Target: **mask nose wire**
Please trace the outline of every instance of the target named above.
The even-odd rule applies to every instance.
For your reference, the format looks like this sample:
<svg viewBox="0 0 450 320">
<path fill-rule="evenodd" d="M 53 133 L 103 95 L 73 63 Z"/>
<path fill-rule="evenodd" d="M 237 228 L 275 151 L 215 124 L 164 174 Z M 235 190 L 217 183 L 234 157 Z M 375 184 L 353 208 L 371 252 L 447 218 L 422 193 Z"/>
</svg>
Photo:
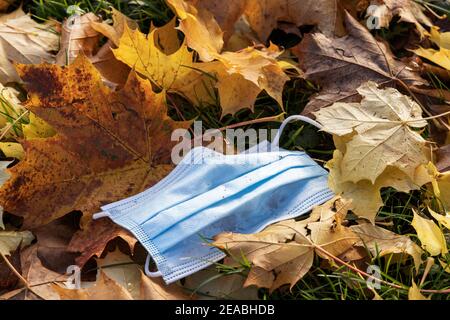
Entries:
<svg viewBox="0 0 450 320">
<path fill-rule="evenodd" d="M 279 142 L 284 129 L 289 122 L 296 121 L 300 120 L 308 123 L 318 128 L 319 129 L 323 129 L 322 125 L 316 121 L 304 116 L 300 115 L 294 115 L 285 119 L 281 125 L 272 143 L 271 142 L 272 147 L 279 147 Z"/>
</svg>

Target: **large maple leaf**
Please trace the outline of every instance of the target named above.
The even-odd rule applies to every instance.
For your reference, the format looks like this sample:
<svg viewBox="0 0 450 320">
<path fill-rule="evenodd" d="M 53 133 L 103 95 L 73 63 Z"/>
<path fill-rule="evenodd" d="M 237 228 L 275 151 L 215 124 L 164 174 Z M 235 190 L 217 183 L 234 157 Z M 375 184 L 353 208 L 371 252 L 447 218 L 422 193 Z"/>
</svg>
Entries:
<svg viewBox="0 0 450 320">
<path fill-rule="evenodd" d="M 321 33 L 308 34 L 293 51 L 299 58 L 300 63 L 305 72 L 306 78 L 313 81 L 321 86 L 321 91 L 309 101 L 302 114 L 310 115 L 321 108 L 329 106 L 336 102 L 350 102 L 359 101 L 360 97 L 356 89 L 365 82 L 372 81 L 382 86 L 390 86 L 397 85 L 401 87 L 413 85 L 421 85 L 427 82 L 407 68 L 405 64 L 395 58 L 385 43 L 377 41 L 366 27 L 362 25 L 348 13 L 346 13 L 346 25 L 349 35 L 339 38 L 331 38 Z"/>
<path fill-rule="evenodd" d="M 100 75 L 85 56 L 80 56 L 69 68 L 46 64 L 34 65 L 18 65 L 17 70 L 28 88 L 29 98 L 25 106 L 50 124 L 57 132 L 56 136 L 45 139 L 36 139 L 22 142 L 26 153 L 25 158 L 10 170 L 11 176 L 0 191 L 0 202 L 8 212 L 24 217 L 24 228 L 31 228 L 46 224 L 74 210 L 83 211 L 83 226 L 89 226 L 89 238 L 84 247 L 89 248 L 91 255 L 100 252 L 110 239 L 125 233 L 113 228 L 100 228 L 98 234 L 90 217 L 101 205 L 130 196 L 142 191 L 157 182 L 171 170 L 172 166 L 170 157 L 171 147 L 176 143 L 171 141 L 171 132 L 177 128 L 187 128 L 190 122 L 177 122 L 168 117 L 163 94 L 154 94 L 148 80 L 140 79 L 134 72 L 130 73 L 127 83 L 120 91 L 112 91 L 102 83 Z M 83 250 L 83 246 L 77 245 L 78 250 Z"/>
</svg>

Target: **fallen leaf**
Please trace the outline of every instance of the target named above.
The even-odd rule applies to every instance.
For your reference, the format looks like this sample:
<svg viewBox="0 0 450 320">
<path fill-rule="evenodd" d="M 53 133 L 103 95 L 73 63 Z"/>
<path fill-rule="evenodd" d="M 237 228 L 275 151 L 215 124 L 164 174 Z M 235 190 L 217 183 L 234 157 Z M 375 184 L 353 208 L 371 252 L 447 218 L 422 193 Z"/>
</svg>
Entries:
<svg viewBox="0 0 450 320">
<path fill-rule="evenodd" d="M 101 219 L 97 220 L 91 220 L 84 224 L 82 230 L 77 231 L 73 236 L 67 248 L 69 252 L 78 253 L 82 254 L 76 258 L 77 265 L 82 266 L 93 256 L 100 257 L 106 245 L 111 241 L 117 238 L 124 240 L 132 253 L 137 240 L 131 233 L 114 223 L 109 219 Z"/>
<path fill-rule="evenodd" d="M 238 20 L 244 12 L 246 5 L 247 0 L 229 0 L 225 2 L 217 0 L 192 0 L 191 2 L 197 9 L 209 11 L 214 17 L 223 32 L 223 37 L 225 43 L 232 37 L 235 31 L 235 25 Z"/>
<path fill-rule="evenodd" d="M 426 219 L 418 215 L 416 211 L 414 211 L 414 216 L 413 220 L 411 224 L 416 231 L 419 239 L 423 248 L 433 256 L 436 256 L 440 254 L 445 255 L 448 251 L 444 235 L 439 226 L 435 224 L 432 220 Z"/>
<path fill-rule="evenodd" d="M 450 212 L 445 215 L 438 214 L 438 213 L 429 208 L 428 209 L 428 210 L 434 219 L 438 220 L 437 221 L 448 229 L 450 230 Z"/>
<path fill-rule="evenodd" d="M 281 0 L 247 0 L 247 5 L 245 9 L 246 16 L 251 26 L 257 33 L 262 41 L 266 41 L 273 29 L 277 28 L 277 22 L 281 21 L 292 23 L 297 26 L 310 25 L 317 25 L 319 29 L 328 36 L 342 36 L 346 33 L 343 23 L 343 11 L 338 0 L 291 0 L 287 1 Z"/>
<path fill-rule="evenodd" d="M 401 261 L 405 261 L 408 255 L 413 258 L 415 269 L 418 270 L 422 262 L 421 256 L 423 252 L 420 247 L 416 244 L 408 237 L 404 235 L 400 235 L 383 228 L 367 223 L 351 226 L 350 228 L 361 240 L 354 245 L 357 247 L 367 248 L 373 255 L 382 257 L 388 255 L 394 255 L 399 257 Z"/>
<path fill-rule="evenodd" d="M 129 256 L 123 253 L 116 247 L 115 251 L 109 252 L 103 259 L 96 259 L 97 267 L 101 269 L 107 277 L 115 281 L 129 292 L 134 299 L 139 299 L 141 287 L 141 276 L 142 272 L 140 266 L 133 262 Z"/>
<path fill-rule="evenodd" d="M 48 223 L 69 212 L 78 210 L 84 213 L 82 226 L 90 225 L 90 217 L 103 204 L 113 202 L 142 191 L 163 178 L 172 168 L 170 157 L 171 147 L 175 144 L 170 140 L 171 132 L 177 128 L 187 128 L 191 122 L 175 122 L 168 117 L 163 95 L 153 93 L 149 82 L 139 78 L 135 73 L 131 73 L 126 86 L 115 93 L 103 85 L 100 75 L 84 56 L 81 56 L 66 68 L 45 64 L 34 66 L 20 65 L 18 69 L 28 88 L 29 98 L 26 107 L 52 126 L 58 133 L 55 137 L 25 141 L 26 158 L 10 170 L 12 177 L 0 191 L 1 202 L 7 211 L 24 217 L 24 228 L 39 226 Z M 86 258 L 101 251 L 112 236 L 132 237 L 119 227 L 111 228 L 112 222 L 109 227 L 99 228 L 99 234 L 93 227 L 85 237 L 85 247 L 93 251 L 81 250 Z"/>
<path fill-rule="evenodd" d="M 141 280 L 140 299 L 145 300 L 193 300 L 194 296 L 189 295 L 180 287 L 176 284 L 166 285 L 161 278 L 150 278 L 141 272 Z"/>
<path fill-rule="evenodd" d="M 10 5 L 11 5 L 13 1 L 9 0 L 0 0 L 0 12 L 3 12 L 7 10 Z"/>
<path fill-rule="evenodd" d="M 14 231 L 0 231 L 0 254 L 4 256 L 10 255 L 12 251 L 13 253 L 19 246 L 23 248 L 30 245 L 34 238 L 33 234 L 29 231 L 20 231 L 22 232 Z"/>
<path fill-rule="evenodd" d="M 259 93 L 264 90 L 283 108 L 282 93 L 284 85 L 290 78 L 283 71 L 283 65 L 275 59 L 282 53 L 277 46 L 272 44 L 267 48 L 259 50 L 254 47 L 248 47 L 236 52 L 222 52 L 223 46 L 223 35 L 221 30 L 214 18 L 209 12 L 198 10 L 188 2 L 181 0 L 167 0 L 181 20 L 179 29 L 184 33 L 188 47 L 197 51 L 201 60 L 210 63 L 198 64 L 197 68 L 208 74 L 214 74 L 217 79 L 217 86 L 223 116 L 229 113 L 233 115 L 240 109 L 249 108 L 253 111 L 253 106 Z"/>
<path fill-rule="evenodd" d="M 432 189 L 434 194 L 442 205 L 444 211 L 450 211 L 450 171 L 444 172 L 443 173 L 439 172 L 435 166 L 430 162 L 427 167 L 432 180 L 431 179 L 432 185 Z"/>
<path fill-rule="evenodd" d="M 258 277 L 253 276 L 252 281 L 246 284 L 268 287 L 272 291 L 285 284 L 289 284 L 291 288 L 308 272 L 312 265 L 314 254 L 314 248 L 304 234 L 303 236 L 305 224 L 292 220 L 287 220 L 270 226 L 261 232 L 254 234 L 244 234 L 224 233 L 217 235 L 214 239 L 214 245 L 230 254 L 235 259 L 242 259 L 243 256 L 248 261 L 252 263 L 253 267 L 258 267 L 276 275 L 272 281 L 265 280 L 258 282 Z"/>
<path fill-rule="evenodd" d="M 300 63 L 305 72 L 306 77 L 320 85 L 321 89 L 320 93 L 312 98 L 302 113 L 310 116 L 313 112 L 337 102 L 352 102 L 359 101 L 359 96 L 356 89 L 366 82 L 371 81 L 384 86 L 394 85 L 400 81 L 408 85 L 420 85 L 426 82 L 410 70 L 401 62 L 396 60 L 385 44 L 376 40 L 367 29 L 347 13 L 346 18 L 346 26 L 349 34 L 341 38 L 330 38 L 321 33 L 307 34 L 301 43 L 292 50 L 299 58 Z"/>
<path fill-rule="evenodd" d="M 13 266 L 19 273 L 21 272 L 20 267 L 20 248 L 15 249 L 17 250 L 12 251 L 8 257 L 4 257 L 0 256 L 0 291 L 9 290 L 14 288 L 18 284 L 19 279 L 15 273 L 12 269 L 9 264 Z M 9 263 L 6 263 L 5 259 L 7 259 Z M 0 246 L 1 248 L 1 242 Z M 1 241 L 1 237 L 0 240 Z"/>
<path fill-rule="evenodd" d="M 383 28 L 389 28 L 389 25 L 392 20 L 394 16 L 399 16 L 401 21 L 402 21 L 414 24 L 422 37 L 428 33 L 424 26 L 428 27 L 432 27 L 433 25 L 432 21 L 424 14 L 424 7 L 418 3 L 413 0 L 372 0 L 371 4 L 376 5 L 380 5 L 384 4 L 387 9 L 380 11 L 384 14 L 380 17 L 378 27 Z"/>
<path fill-rule="evenodd" d="M 199 65 L 193 62 L 193 52 L 189 51 L 186 45 L 182 44 L 178 50 L 168 55 L 163 52 L 157 44 L 155 38 L 158 34 L 158 29 L 153 29 L 147 37 L 138 30 L 131 30 L 126 26 L 118 48 L 113 50 L 115 57 L 148 78 L 160 88 L 170 92 L 176 92 L 186 97 L 190 100 L 196 103 L 207 103 L 212 101 L 211 94 L 212 78 L 197 70 Z"/>
<path fill-rule="evenodd" d="M 356 91 L 364 97 L 360 103 L 346 103 L 338 102 L 328 107 L 323 108 L 314 113 L 318 121 L 324 126 L 323 130 L 333 135 L 337 149 L 333 155 L 333 159 L 325 165 L 330 170 L 329 185 L 336 194 L 342 194 L 344 198 L 352 200 L 352 210 L 357 214 L 368 219 L 373 222 L 377 211 L 383 204 L 380 194 L 380 189 L 384 187 L 392 187 L 402 192 L 407 192 L 418 189 L 423 185 L 432 181 L 425 167 L 429 160 L 429 151 L 426 146 L 426 142 L 415 129 L 428 125 L 426 121 L 422 119 L 420 107 L 408 97 L 403 95 L 393 88 L 379 89 L 375 83 L 369 82 L 360 86 Z"/>
<path fill-rule="evenodd" d="M 4 83 L 10 81 L 14 81 L 18 79 L 16 73 L 11 74 L 13 69 L 9 61 L 13 61 L 17 63 L 34 64 L 44 62 L 54 62 L 55 58 L 53 52 L 57 51 L 59 47 L 59 37 L 56 31 L 59 27 L 59 23 L 52 21 L 47 21 L 41 24 L 32 19 L 30 16 L 23 13 L 21 8 L 18 14 L 14 12 L 2 17 L 0 24 L 0 45 L 3 50 L 2 56 L 6 58 L 1 60 L 0 69 L 1 76 L 0 81 Z"/>
<path fill-rule="evenodd" d="M 90 59 L 93 64 L 100 72 L 103 78 L 111 83 L 111 85 L 116 85 L 123 86 L 126 82 L 131 68 L 124 63 L 118 60 L 113 54 L 112 49 L 118 49 L 120 38 L 123 34 L 126 25 L 130 29 L 134 30 L 138 28 L 137 22 L 129 18 L 114 8 L 112 10 L 112 15 L 113 25 L 109 25 L 105 21 L 101 22 L 91 22 L 90 26 L 95 30 L 107 38 L 108 40 Z"/>
<path fill-rule="evenodd" d="M 217 58 L 217 57 L 222 50 L 224 44 L 223 37 L 223 32 L 212 14 L 208 11 L 201 8 L 199 10 L 190 3 L 183 0 L 167 0 L 168 5 L 169 4 L 180 19 L 179 29 L 183 32 L 186 38 L 187 46 L 197 51 L 201 60 L 205 62 L 210 62 Z"/>
<path fill-rule="evenodd" d="M 32 230 L 37 239 L 37 255 L 45 268 L 61 274 L 66 273 L 68 267 L 75 264 L 75 258 L 79 255 L 76 253 L 68 252 L 68 246 L 73 235 L 78 230 L 79 220 L 79 215 L 75 213 L 70 213 L 43 226 L 41 226 Z"/>
<path fill-rule="evenodd" d="M 66 20 L 62 26 L 61 45 L 60 49 L 56 57 L 56 63 L 62 65 L 68 65 L 73 62 L 76 57 L 81 53 L 88 57 L 92 57 L 97 50 L 98 43 L 100 38 L 100 33 L 94 29 L 91 25 L 92 22 L 99 22 L 100 18 L 93 13 L 89 12 L 80 16 L 78 15 L 73 15 Z"/>
<path fill-rule="evenodd" d="M 348 182 L 342 182 L 346 179 L 342 176 L 341 166 L 343 155 L 340 150 L 335 150 L 333 154 L 333 159 L 327 162 L 326 167 L 330 170 L 328 181 L 329 187 L 337 194 L 341 194 L 344 199 L 352 200 L 351 209 L 354 213 L 361 217 L 365 218 L 374 223 L 376 215 L 379 209 L 383 204 L 380 192 L 381 188 L 388 187 L 392 187 L 399 191 L 407 193 L 412 190 L 419 190 L 421 186 L 431 181 L 430 177 L 425 166 L 421 166 L 416 169 L 414 179 L 410 179 L 407 175 L 397 168 L 390 167 L 385 170 L 382 175 L 377 178 L 374 184 L 367 180 L 362 180 L 355 183 L 347 181 Z"/>
<path fill-rule="evenodd" d="M 52 287 L 59 295 L 61 300 L 131 300 L 133 299 L 130 293 L 126 289 L 121 286 L 115 281 L 107 276 L 101 269 L 98 274 L 97 281 L 91 286 L 86 288 L 76 289 L 68 289 L 56 284 L 53 284 Z"/>
<path fill-rule="evenodd" d="M 419 287 L 418 287 L 414 281 L 413 281 L 412 285 L 408 291 L 408 300 L 428 300 L 432 299 L 430 297 L 428 298 L 423 295 L 422 294 Z"/>
<path fill-rule="evenodd" d="M 437 169 L 441 172 L 450 171 L 450 145 L 446 145 L 438 149 L 437 154 L 437 161 L 436 165 Z"/>
<path fill-rule="evenodd" d="M 22 275 L 27 281 L 29 285 L 33 287 L 33 292 L 26 290 L 24 299 L 27 300 L 41 299 L 50 300 L 58 300 L 59 296 L 52 286 L 52 283 L 59 282 L 64 282 L 68 279 L 68 275 L 55 272 L 45 267 L 42 263 L 38 256 L 38 244 L 36 244 L 21 251 Z"/>
<path fill-rule="evenodd" d="M 343 223 L 351 206 L 351 201 L 345 200 L 339 197 L 335 197 L 324 204 L 313 209 L 320 212 L 320 221 L 308 223 L 307 227 L 311 232 L 310 237 L 313 242 L 334 256 L 338 256 L 347 251 L 353 246 L 353 244 L 359 241 L 359 237 L 349 228 L 343 225 Z M 316 253 L 324 259 L 330 259 L 329 257 L 321 252 L 316 250 Z"/>
<path fill-rule="evenodd" d="M 23 159 L 24 155 L 24 150 L 21 144 L 20 143 L 10 142 L 0 142 L 0 149 L 5 156 L 5 157 L 10 158 L 15 158 L 20 160 Z"/>
<path fill-rule="evenodd" d="M 314 113 L 318 121 L 324 126 L 323 130 L 334 135 L 343 136 L 356 133 L 346 145 L 346 151 L 342 160 L 341 169 L 345 181 L 357 182 L 366 179 L 373 183 L 388 166 L 396 167 L 413 179 L 417 167 L 428 162 L 427 154 L 425 146 L 426 142 L 413 128 L 421 128 L 426 126 L 427 122 L 422 119 L 420 106 L 408 97 L 403 95 L 393 88 L 379 89 L 376 83 L 369 82 L 356 89 L 363 99 L 360 103 L 336 103 L 331 106 L 320 110 Z"/>
<path fill-rule="evenodd" d="M 247 283 L 249 279 L 239 274 L 234 274 L 228 275 L 219 273 L 213 265 L 212 267 L 199 271 L 185 279 L 184 287 L 197 295 L 200 300 L 217 299 L 251 300 L 258 300 L 258 289 L 254 286 L 250 287 Z M 257 267 L 252 269 L 258 269 Z"/>
<path fill-rule="evenodd" d="M 118 47 L 120 42 L 120 38 L 123 34 L 126 26 L 130 29 L 134 30 L 138 28 L 137 22 L 129 18 L 119 11 L 113 8 L 112 7 L 111 13 L 113 25 L 109 25 L 104 21 L 99 23 L 98 19 L 91 19 L 90 23 L 90 27 L 100 33 L 107 38 L 112 41 L 115 47 Z"/>
</svg>

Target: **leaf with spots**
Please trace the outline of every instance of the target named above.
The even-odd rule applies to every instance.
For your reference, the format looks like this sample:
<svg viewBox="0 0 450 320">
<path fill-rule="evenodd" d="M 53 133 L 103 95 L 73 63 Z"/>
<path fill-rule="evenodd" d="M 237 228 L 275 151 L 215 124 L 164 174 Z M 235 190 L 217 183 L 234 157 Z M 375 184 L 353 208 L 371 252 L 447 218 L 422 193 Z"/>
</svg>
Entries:
<svg viewBox="0 0 450 320">
<path fill-rule="evenodd" d="M 85 234 L 88 240 L 75 247 L 86 256 L 99 255 L 108 241 L 117 236 L 131 238 L 125 231 L 110 227 L 91 228 L 91 215 L 99 210 L 100 206 L 138 193 L 155 184 L 172 169 L 170 151 L 174 143 L 170 139 L 173 129 L 189 127 L 190 122 L 176 122 L 169 118 L 163 95 L 154 93 L 149 82 L 140 78 L 132 71 L 125 86 L 118 91 L 113 91 L 103 84 L 100 75 L 85 56 L 79 56 L 69 67 L 63 67 L 47 64 L 18 66 L 19 73 L 26 85 L 29 96 L 26 107 L 54 128 L 58 135 L 50 138 L 23 141 L 26 157 L 9 171 L 12 176 L 0 191 L 0 201 L 6 211 L 24 217 L 24 228 L 37 227 L 48 223 L 72 211 L 80 211 L 84 213 L 81 224 Z"/>
</svg>

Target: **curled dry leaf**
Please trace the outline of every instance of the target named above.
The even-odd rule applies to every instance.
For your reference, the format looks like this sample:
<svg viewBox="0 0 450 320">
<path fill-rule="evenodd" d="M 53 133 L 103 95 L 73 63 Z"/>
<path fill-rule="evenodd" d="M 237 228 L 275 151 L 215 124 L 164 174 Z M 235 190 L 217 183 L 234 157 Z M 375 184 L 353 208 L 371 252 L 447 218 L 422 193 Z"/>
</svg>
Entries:
<svg viewBox="0 0 450 320">
<path fill-rule="evenodd" d="M 394 16 L 399 16 L 401 21 L 402 21 L 414 24 L 422 37 L 429 32 L 423 26 L 429 27 L 434 26 L 432 22 L 424 13 L 424 7 L 415 1 L 413 0 L 372 0 L 370 5 L 376 5 L 381 7 L 378 12 L 382 14 L 379 17 L 379 21 L 378 28 L 389 28 L 389 25 L 392 20 Z"/>
<path fill-rule="evenodd" d="M 92 57 L 97 50 L 100 34 L 99 32 L 92 28 L 91 24 L 94 22 L 99 22 L 100 18 L 93 13 L 89 12 L 80 16 L 78 15 L 73 15 L 66 20 L 62 26 L 61 45 L 58 55 L 56 57 L 56 63 L 62 65 L 67 65 L 73 62 L 76 57 L 81 53 L 88 57 Z"/>
<path fill-rule="evenodd" d="M 293 51 L 299 58 L 300 63 L 305 72 L 307 78 L 315 82 L 321 86 L 321 92 L 310 100 L 303 113 L 309 115 L 323 107 L 329 106 L 336 102 L 358 102 L 360 98 L 356 89 L 366 82 L 371 81 L 383 86 L 396 84 L 401 82 L 407 85 L 420 85 L 426 82 L 410 70 L 401 62 L 396 60 L 385 44 L 376 40 L 367 29 L 347 13 L 345 21 L 349 34 L 341 38 L 331 38 L 321 33 L 307 34 L 303 40 Z"/>
<path fill-rule="evenodd" d="M 176 122 L 168 117 L 163 95 L 153 93 L 150 83 L 131 73 L 125 87 L 119 91 L 112 91 L 103 85 L 100 75 L 84 55 L 66 68 L 45 64 L 32 66 L 20 65 L 18 70 L 26 84 L 30 98 L 26 107 L 50 124 L 59 133 L 53 138 L 24 141 L 25 159 L 10 170 L 12 177 L 0 191 L 1 203 L 7 211 L 24 217 L 24 227 L 36 227 L 52 221 L 72 211 L 83 211 L 83 226 L 90 224 L 91 214 L 97 211 L 102 204 L 113 202 L 142 191 L 163 178 L 172 168 L 170 154 L 173 143 L 170 138 L 171 132 L 177 128 L 188 128 L 190 122 Z M 88 234 L 84 236 L 85 244 L 91 251 L 81 250 L 82 242 L 75 246 L 87 256 L 100 252 L 112 236 L 123 235 L 130 238 L 128 233 L 118 231 L 118 227 L 114 228 L 110 227 L 87 229 Z"/>
</svg>

